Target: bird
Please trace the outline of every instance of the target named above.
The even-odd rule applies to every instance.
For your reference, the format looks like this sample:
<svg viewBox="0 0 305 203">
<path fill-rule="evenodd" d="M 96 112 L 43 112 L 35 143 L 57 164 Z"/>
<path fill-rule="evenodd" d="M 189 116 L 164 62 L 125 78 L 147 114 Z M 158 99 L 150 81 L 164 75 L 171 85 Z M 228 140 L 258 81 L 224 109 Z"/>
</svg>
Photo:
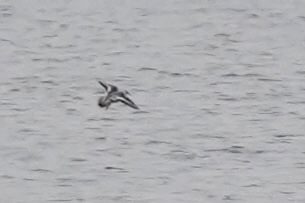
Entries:
<svg viewBox="0 0 305 203">
<path fill-rule="evenodd" d="M 126 95 L 130 95 L 130 93 L 129 92 L 124 90 L 122 91 L 119 90 L 116 86 L 99 81 L 98 81 L 101 86 L 106 90 L 106 94 L 100 97 L 98 101 L 98 105 L 102 108 L 108 109 L 112 103 L 121 102 L 130 107 L 138 110 L 140 108 Z"/>
</svg>

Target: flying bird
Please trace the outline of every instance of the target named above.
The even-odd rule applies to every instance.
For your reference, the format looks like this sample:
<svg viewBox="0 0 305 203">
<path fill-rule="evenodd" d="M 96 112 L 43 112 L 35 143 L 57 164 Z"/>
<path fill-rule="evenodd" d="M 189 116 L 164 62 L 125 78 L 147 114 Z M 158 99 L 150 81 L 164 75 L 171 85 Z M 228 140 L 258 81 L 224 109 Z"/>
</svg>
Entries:
<svg viewBox="0 0 305 203">
<path fill-rule="evenodd" d="M 108 109 L 112 103 L 121 102 L 135 109 L 139 109 L 138 106 L 126 95 L 130 95 L 131 94 L 127 91 L 120 91 L 116 86 L 109 84 L 104 83 L 100 81 L 99 80 L 99 84 L 104 87 L 104 88 L 106 91 L 105 95 L 104 95 L 99 98 L 98 105 L 102 108 Z"/>
</svg>

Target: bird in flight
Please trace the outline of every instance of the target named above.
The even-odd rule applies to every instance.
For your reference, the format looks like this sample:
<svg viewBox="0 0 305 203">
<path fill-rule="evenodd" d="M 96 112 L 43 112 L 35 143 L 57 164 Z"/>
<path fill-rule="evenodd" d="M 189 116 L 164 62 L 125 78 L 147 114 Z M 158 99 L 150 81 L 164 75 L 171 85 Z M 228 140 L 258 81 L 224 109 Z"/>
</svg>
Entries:
<svg viewBox="0 0 305 203">
<path fill-rule="evenodd" d="M 129 98 L 126 96 L 131 94 L 127 91 L 120 91 L 116 86 L 99 81 L 99 84 L 104 87 L 105 91 L 106 89 L 106 94 L 100 97 L 98 103 L 98 105 L 102 108 L 108 109 L 112 103 L 121 102 L 135 109 L 139 109 L 137 105 Z"/>
</svg>

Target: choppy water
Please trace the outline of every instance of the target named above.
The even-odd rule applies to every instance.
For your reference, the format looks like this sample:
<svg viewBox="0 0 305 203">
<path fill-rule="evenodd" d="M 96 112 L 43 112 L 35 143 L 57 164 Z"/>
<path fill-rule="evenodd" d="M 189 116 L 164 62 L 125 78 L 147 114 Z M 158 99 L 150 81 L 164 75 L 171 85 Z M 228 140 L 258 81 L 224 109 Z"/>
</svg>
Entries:
<svg viewBox="0 0 305 203">
<path fill-rule="evenodd" d="M 301 0 L 283 1 L 248 0 L 204 1 L 161 0 L 147 1 L 134 0 L 126 1 L 94 1 L 66 0 L 44 1 L 37 0 L 19 1 L 1 0 L 0 5 L 0 62 L 1 66 L 0 141 L 0 202 L 28 203 L 45 202 L 216 202 L 305 202 L 305 66 L 305 2 Z M 114 105 L 107 111 L 98 108 L 97 101 L 102 89 L 97 83 L 99 79 L 119 86 L 132 92 L 132 98 L 142 111 L 137 111 L 119 104 Z"/>
</svg>

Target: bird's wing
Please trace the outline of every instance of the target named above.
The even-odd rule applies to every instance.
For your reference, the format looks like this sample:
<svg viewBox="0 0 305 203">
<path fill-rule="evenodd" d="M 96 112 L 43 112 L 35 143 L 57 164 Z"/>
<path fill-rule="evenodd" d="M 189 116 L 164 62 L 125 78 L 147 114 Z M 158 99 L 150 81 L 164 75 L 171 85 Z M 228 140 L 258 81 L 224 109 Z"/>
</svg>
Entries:
<svg viewBox="0 0 305 203">
<path fill-rule="evenodd" d="M 117 92 L 118 90 L 118 88 L 116 86 L 104 83 L 100 81 L 99 80 L 99 84 L 103 86 L 108 94 L 110 94 L 114 92 Z"/>
<path fill-rule="evenodd" d="M 123 94 L 124 95 L 117 96 L 117 100 L 131 107 L 131 108 L 138 109 L 140 108 L 130 99 Z"/>
</svg>

